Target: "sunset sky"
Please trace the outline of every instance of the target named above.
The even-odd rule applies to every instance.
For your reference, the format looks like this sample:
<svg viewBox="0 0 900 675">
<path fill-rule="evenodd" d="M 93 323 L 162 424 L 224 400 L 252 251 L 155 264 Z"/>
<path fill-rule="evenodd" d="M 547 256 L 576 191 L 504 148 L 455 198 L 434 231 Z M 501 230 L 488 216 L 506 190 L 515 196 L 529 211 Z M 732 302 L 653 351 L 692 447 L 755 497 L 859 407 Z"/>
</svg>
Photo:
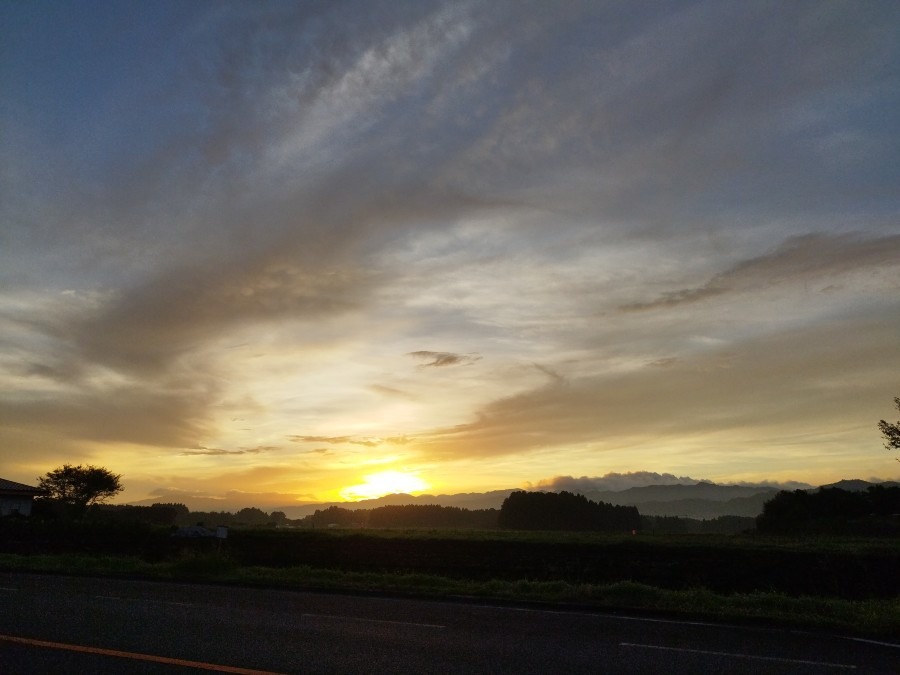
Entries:
<svg viewBox="0 0 900 675">
<path fill-rule="evenodd" d="M 261 507 L 358 498 L 396 491 L 439 494 L 546 485 L 556 476 L 590 477 L 647 472 L 738 483 L 897 478 L 900 466 L 883 444 L 876 422 L 899 417 L 892 401 L 900 389 L 900 2 L 539 2 L 509 1 L 115 2 L 2 2 L 0 16 L 0 477 L 26 483 L 64 463 L 102 465 L 123 476 L 125 501 L 211 499 Z"/>
</svg>

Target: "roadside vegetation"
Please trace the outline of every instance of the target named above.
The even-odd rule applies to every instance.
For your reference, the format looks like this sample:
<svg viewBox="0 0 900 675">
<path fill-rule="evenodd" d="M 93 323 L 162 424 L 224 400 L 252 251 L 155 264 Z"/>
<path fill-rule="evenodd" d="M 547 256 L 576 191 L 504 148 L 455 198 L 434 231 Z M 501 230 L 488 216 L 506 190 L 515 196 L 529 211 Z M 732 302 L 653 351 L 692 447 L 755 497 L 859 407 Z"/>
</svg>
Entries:
<svg viewBox="0 0 900 675">
<path fill-rule="evenodd" d="M 826 630 L 875 638 L 896 639 L 900 634 L 900 597 L 853 599 L 792 594 L 760 590 L 741 593 L 715 592 L 701 586 L 682 589 L 667 589 L 627 580 L 608 583 L 578 583 L 561 580 L 472 580 L 417 573 L 360 571 L 318 568 L 302 565 L 286 567 L 246 566 L 239 564 L 227 553 L 215 551 L 185 553 L 175 558 L 153 563 L 138 557 L 104 556 L 77 554 L 33 555 L 0 554 L 0 566 L 2 570 L 140 578 L 153 580 L 222 583 L 296 590 L 378 593 L 430 598 L 511 602 L 564 604 L 571 607 L 604 611 L 637 612 L 715 620 L 759 622 L 793 628 Z"/>
<path fill-rule="evenodd" d="M 498 530 L 385 529 L 381 530 L 232 528 L 225 539 L 175 537 L 171 527 L 132 523 L 4 520 L 1 524 L 0 569 L 8 570 L 250 585 L 291 589 L 400 594 L 436 598 L 473 598 L 487 601 L 553 603 L 610 611 L 635 611 L 713 619 L 762 621 L 778 625 L 830 630 L 872 637 L 896 639 L 900 634 L 900 546 L 895 538 L 738 535 L 664 535 Z"/>
</svg>

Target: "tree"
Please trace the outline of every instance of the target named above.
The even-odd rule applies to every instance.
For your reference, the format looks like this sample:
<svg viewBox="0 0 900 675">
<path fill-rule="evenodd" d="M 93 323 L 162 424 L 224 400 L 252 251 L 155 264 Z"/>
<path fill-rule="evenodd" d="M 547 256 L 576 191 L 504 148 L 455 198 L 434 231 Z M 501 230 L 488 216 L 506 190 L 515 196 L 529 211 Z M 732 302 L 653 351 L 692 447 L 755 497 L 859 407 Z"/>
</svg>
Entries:
<svg viewBox="0 0 900 675">
<path fill-rule="evenodd" d="M 899 529 L 894 515 L 900 508 L 900 486 L 871 485 L 866 491 L 849 491 L 836 488 L 822 487 L 815 491 L 797 490 L 793 492 L 782 491 L 764 504 L 763 512 L 756 518 L 757 530 L 761 532 L 780 534 L 883 534 L 896 535 Z"/>
<path fill-rule="evenodd" d="M 264 525 L 271 521 L 268 514 L 260 509 L 255 507 L 247 507 L 239 510 L 235 515 L 235 522 L 244 525 Z"/>
<path fill-rule="evenodd" d="M 900 421 L 894 423 L 890 423 L 884 420 L 880 420 L 878 425 L 885 439 L 885 447 L 889 450 L 900 450 Z M 900 410 L 900 397 L 894 397 L 895 406 Z"/>
<path fill-rule="evenodd" d="M 39 486 L 45 493 L 46 498 L 72 506 L 82 510 L 94 504 L 102 503 L 122 491 L 121 475 L 115 474 L 104 468 L 91 465 L 85 466 L 74 466 L 67 464 L 38 478 Z"/>
</svg>

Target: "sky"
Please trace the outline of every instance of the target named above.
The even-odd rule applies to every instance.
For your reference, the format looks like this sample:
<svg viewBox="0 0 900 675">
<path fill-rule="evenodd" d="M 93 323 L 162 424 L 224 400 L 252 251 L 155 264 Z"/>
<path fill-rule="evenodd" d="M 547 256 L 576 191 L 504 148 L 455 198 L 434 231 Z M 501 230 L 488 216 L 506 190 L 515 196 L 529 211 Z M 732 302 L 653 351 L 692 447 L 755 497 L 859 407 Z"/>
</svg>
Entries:
<svg viewBox="0 0 900 675">
<path fill-rule="evenodd" d="M 100 465 L 122 475 L 120 502 L 216 500 L 224 506 L 271 506 L 372 497 L 387 492 L 445 494 L 552 485 L 563 476 L 588 482 L 695 479 L 742 484 L 897 478 L 900 466 L 884 445 L 876 422 L 896 419 L 900 377 L 900 2 L 599 1 L 527 2 L 522 0 L 263 2 L 4 2 L 0 10 L 0 476 L 26 484 L 63 463 Z"/>
</svg>

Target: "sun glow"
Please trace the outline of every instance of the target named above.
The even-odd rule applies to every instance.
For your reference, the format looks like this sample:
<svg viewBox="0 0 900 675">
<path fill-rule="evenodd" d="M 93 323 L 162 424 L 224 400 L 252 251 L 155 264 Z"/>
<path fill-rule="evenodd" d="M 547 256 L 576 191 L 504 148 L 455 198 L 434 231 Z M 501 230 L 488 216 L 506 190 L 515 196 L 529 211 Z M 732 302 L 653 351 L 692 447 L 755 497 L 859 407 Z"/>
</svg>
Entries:
<svg viewBox="0 0 900 675">
<path fill-rule="evenodd" d="M 357 501 L 365 499 L 372 499 L 393 493 L 411 493 L 423 491 L 431 486 L 424 480 L 412 474 L 389 470 L 363 476 L 366 481 L 362 484 L 350 486 L 341 490 L 340 494 L 342 498 L 348 501 Z"/>
</svg>

